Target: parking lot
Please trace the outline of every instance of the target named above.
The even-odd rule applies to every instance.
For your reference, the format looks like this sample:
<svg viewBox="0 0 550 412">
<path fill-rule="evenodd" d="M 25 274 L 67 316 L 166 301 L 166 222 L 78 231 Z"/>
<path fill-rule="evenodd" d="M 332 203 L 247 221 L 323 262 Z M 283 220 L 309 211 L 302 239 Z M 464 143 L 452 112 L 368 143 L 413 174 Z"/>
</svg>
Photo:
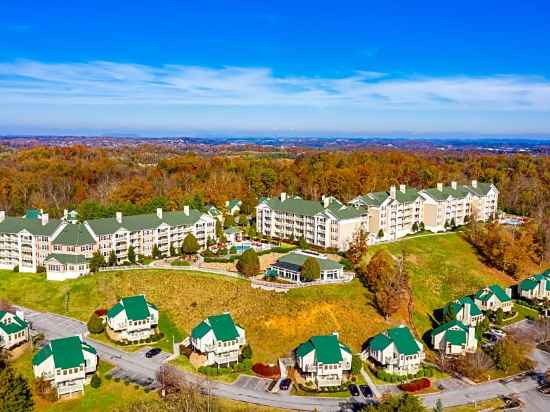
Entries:
<svg viewBox="0 0 550 412">
<path fill-rule="evenodd" d="M 152 361 L 157 363 L 160 365 L 166 361 L 173 354 L 165 352 L 162 352 L 156 355 L 151 358 L 146 358 L 146 352 L 153 348 L 152 346 L 146 346 L 142 348 L 135 352 L 138 358 L 147 359 L 148 361 Z"/>
<path fill-rule="evenodd" d="M 32 312 L 25 310 L 24 312 L 26 320 L 30 322 L 33 330 L 34 331 L 38 330 L 44 333 L 46 339 L 48 340 L 65 337 L 82 334 L 84 336 L 87 332 L 86 325 L 76 320 L 63 317 L 59 315 L 55 315 L 46 313 Z"/>
<path fill-rule="evenodd" d="M 270 379 L 261 378 L 257 377 L 241 375 L 237 381 L 233 384 L 236 386 L 251 390 L 260 391 L 265 391 L 271 381 Z"/>
<path fill-rule="evenodd" d="M 110 371 L 110 375 L 114 378 L 118 378 L 123 381 L 128 381 L 134 384 L 136 384 L 145 388 L 154 389 L 158 388 L 158 384 L 152 379 L 148 377 L 126 371 L 119 368 L 115 368 Z"/>
</svg>

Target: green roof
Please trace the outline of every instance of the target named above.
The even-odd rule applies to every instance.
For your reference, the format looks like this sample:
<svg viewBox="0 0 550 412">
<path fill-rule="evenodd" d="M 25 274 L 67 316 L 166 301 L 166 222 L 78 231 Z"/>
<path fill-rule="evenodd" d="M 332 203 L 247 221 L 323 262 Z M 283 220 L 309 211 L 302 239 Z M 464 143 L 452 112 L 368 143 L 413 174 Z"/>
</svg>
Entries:
<svg viewBox="0 0 550 412">
<path fill-rule="evenodd" d="M 84 255 L 78 255 L 53 253 L 51 254 L 50 254 L 46 257 L 45 262 L 46 262 L 51 259 L 54 259 L 64 265 L 71 264 L 83 264 L 87 263 L 87 260 Z"/>
<path fill-rule="evenodd" d="M 121 301 L 108 310 L 107 315 L 109 319 L 114 317 L 124 310 L 128 319 L 134 321 L 139 320 L 143 320 L 147 319 L 150 315 L 149 306 L 153 306 L 148 303 L 143 295 L 135 295 L 137 296 L 126 297 L 122 298 Z"/>
<path fill-rule="evenodd" d="M 307 200 L 297 197 L 289 197 L 282 201 L 277 197 L 262 199 L 260 202 L 265 204 L 275 211 L 305 216 L 315 216 L 322 213 L 327 219 L 332 215 L 338 220 L 343 220 L 359 217 L 366 211 L 350 206 L 346 206 L 336 199 L 331 197 L 327 208 L 326 209 L 321 201 L 311 200 Z"/>
<path fill-rule="evenodd" d="M 227 234 L 234 234 L 241 233 L 242 231 L 242 230 L 236 227 L 232 226 L 224 230 L 224 233 Z"/>
<path fill-rule="evenodd" d="M 494 185 L 490 183 L 486 183 L 478 182 L 476 188 L 472 187 L 474 186 L 468 185 L 464 186 L 464 187 L 475 195 L 480 196 L 486 196 L 493 186 Z"/>
<path fill-rule="evenodd" d="M 444 331 L 448 330 L 450 328 L 454 327 L 458 327 L 462 329 L 463 331 L 467 331 L 468 329 L 463 323 L 457 320 L 453 320 L 446 323 L 442 324 L 435 328 L 431 331 L 431 335 L 434 336 L 439 334 Z"/>
<path fill-rule="evenodd" d="M 466 344 L 467 336 L 466 337 L 466 332 L 463 330 L 450 329 L 445 332 L 445 338 L 448 343 L 458 346 Z"/>
<path fill-rule="evenodd" d="M 307 259 L 309 257 L 313 257 L 319 264 L 321 271 L 330 270 L 335 270 L 342 269 L 343 265 L 330 259 L 326 258 L 317 258 L 314 256 L 305 255 L 300 253 L 293 252 L 286 255 L 279 257 L 277 261 L 271 266 L 279 267 L 300 272 L 302 267 Z"/>
<path fill-rule="evenodd" d="M 70 245 L 77 246 L 90 244 L 94 244 L 95 240 L 88 230 L 85 225 L 81 224 L 67 224 L 52 242 L 53 244 Z"/>
<path fill-rule="evenodd" d="M 37 219 L 41 218 L 42 214 L 42 211 L 39 209 L 33 208 L 29 208 L 31 209 L 27 209 L 26 214 L 25 212 L 24 218 L 29 219 Z"/>
<path fill-rule="evenodd" d="M 91 228 L 96 235 L 105 234 L 112 234 L 122 228 L 132 232 L 149 229 L 154 229 L 165 223 L 171 226 L 190 226 L 194 224 L 199 220 L 203 213 L 194 209 L 190 209 L 188 215 L 183 211 L 164 211 L 161 219 L 154 213 L 129 216 L 123 216 L 120 224 L 115 217 L 87 220 L 86 222 Z"/>
<path fill-rule="evenodd" d="M 4 330 L 5 333 L 9 335 L 12 334 L 17 333 L 24 330 L 28 327 L 28 323 L 23 320 L 14 314 L 11 321 L 8 325 L 2 322 L 3 318 L 9 314 L 4 311 L 0 311 L 0 329 Z"/>
<path fill-rule="evenodd" d="M 318 363 L 329 364 L 335 364 L 341 362 L 343 359 L 341 352 L 342 349 L 350 353 L 349 348 L 339 342 L 337 335 L 325 335 L 323 336 L 314 336 L 299 346 L 296 350 L 296 355 L 299 357 L 304 357 L 313 350 L 315 350 L 315 359 Z"/>
<path fill-rule="evenodd" d="M 43 225 L 41 219 L 30 219 L 18 217 L 12 217 L 6 216 L 0 223 L 0 233 L 18 233 L 23 230 L 26 230 L 33 235 L 46 236 L 51 236 L 62 222 L 57 219 L 49 219 L 48 224 Z"/>
<path fill-rule="evenodd" d="M 86 350 L 96 352 L 89 345 L 83 344 L 78 336 L 70 337 L 52 340 L 37 353 L 33 357 L 32 361 L 33 365 L 39 365 L 51 356 L 53 356 L 55 368 L 65 369 L 78 367 L 85 363 L 83 352 L 83 347 L 86 346 Z"/>
<path fill-rule="evenodd" d="M 369 346 L 372 350 L 384 350 L 389 344 L 393 342 L 398 352 L 403 355 L 414 355 L 421 351 L 421 348 L 407 326 L 403 326 L 399 327 L 391 328 L 376 336 L 370 341 Z M 379 335 L 385 336 L 385 339 Z"/>
<path fill-rule="evenodd" d="M 534 277 L 530 278 L 528 278 L 523 280 L 519 282 L 518 286 L 520 290 L 526 290 L 524 291 L 532 290 L 536 288 L 538 284 L 538 281 L 534 279 Z"/>
<path fill-rule="evenodd" d="M 477 305 L 469 296 L 465 296 L 456 300 L 445 306 L 443 310 L 446 315 L 450 306 L 455 315 L 461 310 L 465 304 L 470 304 L 470 316 L 475 317 L 483 314 Z"/>
<path fill-rule="evenodd" d="M 206 208 L 207 212 L 211 215 L 213 216 L 217 216 L 221 215 L 221 213 L 215 206 L 211 205 L 207 205 Z"/>
<path fill-rule="evenodd" d="M 239 206 L 243 203 L 239 200 L 237 199 L 233 199 L 228 201 L 228 209 L 230 210 L 234 208 L 235 206 Z"/>
<path fill-rule="evenodd" d="M 435 188 L 430 188 L 422 190 L 421 192 L 427 195 L 437 201 L 445 200 L 450 197 L 457 199 L 462 199 L 468 196 L 471 191 L 464 185 L 457 185 L 456 189 L 453 189 L 452 186 L 443 186 L 442 190 Z"/>
<path fill-rule="evenodd" d="M 239 334 L 235 324 L 230 314 L 220 314 L 222 315 L 209 316 L 206 320 L 201 322 L 192 330 L 192 337 L 200 339 L 204 336 L 211 330 L 214 332 L 215 338 L 219 341 L 230 341 L 238 338 Z"/>
<path fill-rule="evenodd" d="M 494 284 L 487 287 L 476 292 L 475 297 L 482 301 L 488 301 L 494 294 L 500 302 L 506 302 L 511 300 L 511 299 L 502 288 L 498 284 Z"/>
</svg>

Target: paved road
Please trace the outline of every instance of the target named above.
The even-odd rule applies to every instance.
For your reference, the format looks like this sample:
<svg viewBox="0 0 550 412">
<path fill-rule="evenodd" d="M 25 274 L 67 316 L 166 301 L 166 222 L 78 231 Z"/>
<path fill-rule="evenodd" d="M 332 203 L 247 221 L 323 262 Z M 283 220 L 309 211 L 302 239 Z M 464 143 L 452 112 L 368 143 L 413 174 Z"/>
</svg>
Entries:
<svg viewBox="0 0 550 412">
<path fill-rule="evenodd" d="M 35 311 L 25 308 L 18 308 L 24 311 L 26 319 L 32 322 L 33 330 L 43 333 L 47 339 L 51 339 L 80 334 L 85 337 L 86 341 L 96 349 L 100 358 L 114 365 L 128 376 L 136 380 L 154 380 L 162 361 L 157 357 L 150 359 L 145 358 L 143 351 L 137 352 L 128 352 L 110 346 L 87 337 L 87 329 L 85 324 L 77 320 L 54 314 Z M 182 371 L 181 374 L 187 381 L 199 384 L 216 396 L 242 401 L 250 403 L 282 408 L 308 411 L 315 410 L 331 412 L 345 410 L 352 410 L 360 400 L 351 399 L 323 398 L 292 396 L 287 393 L 280 393 L 274 394 L 265 392 L 257 381 L 246 384 L 231 384 L 209 381 L 198 375 L 187 373 Z"/>
</svg>

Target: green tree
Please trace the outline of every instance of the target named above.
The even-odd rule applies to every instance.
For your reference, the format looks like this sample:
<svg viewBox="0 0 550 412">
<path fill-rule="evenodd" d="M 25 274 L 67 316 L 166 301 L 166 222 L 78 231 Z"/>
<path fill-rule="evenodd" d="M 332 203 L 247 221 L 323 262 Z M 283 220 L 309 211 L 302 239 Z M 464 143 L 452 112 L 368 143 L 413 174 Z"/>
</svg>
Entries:
<svg viewBox="0 0 550 412">
<path fill-rule="evenodd" d="M 93 313 L 90 318 L 87 324 L 87 327 L 90 333 L 97 334 L 99 334 L 103 332 L 105 327 L 104 324 L 103 319 L 99 317 L 96 313 Z"/>
<path fill-rule="evenodd" d="M 420 222 L 419 226 L 420 230 L 420 231 L 424 231 L 425 230 L 425 226 L 424 222 Z"/>
<path fill-rule="evenodd" d="M 504 312 L 502 308 L 498 308 L 495 314 L 495 321 L 497 325 L 502 325 L 504 317 Z"/>
<path fill-rule="evenodd" d="M 490 322 L 488 318 L 484 317 L 482 321 L 477 323 L 476 328 L 475 326 L 476 332 L 476 336 L 479 340 L 490 328 Z"/>
<path fill-rule="evenodd" d="M 101 378 L 96 374 L 98 373 L 94 373 L 92 376 L 90 383 L 91 387 L 95 389 L 99 388 L 101 385 Z"/>
<path fill-rule="evenodd" d="M 378 231 L 378 238 L 380 238 L 380 239 L 384 237 L 384 232 L 382 228 Z"/>
<path fill-rule="evenodd" d="M 415 232 L 417 232 L 419 230 L 419 226 L 417 222 L 414 222 L 412 227 L 412 231 Z"/>
<path fill-rule="evenodd" d="M 134 264 L 135 262 L 136 264 L 136 255 L 134 247 L 131 244 L 128 249 L 127 256 L 129 262 Z"/>
<path fill-rule="evenodd" d="M 4 354 L 0 354 L 0 411 L 4 412 L 31 412 L 34 405 L 31 390 L 26 380 L 20 375 L 15 373 L 14 371 L 7 361 Z"/>
<path fill-rule="evenodd" d="M 350 261 L 354 264 L 358 264 L 363 256 L 366 256 L 368 249 L 368 232 L 362 227 L 355 232 L 352 240 L 349 245 L 348 252 L 347 250 L 346 255 Z"/>
<path fill-rule="evenodd" d="M 185 254 L 190 255 L 195 254 L 199 251 L 200 247 L 200 246 L 195 236 L 191 233 L 189 233 L 185 238 L 182 247 L 182 252 Z"/>
<path fill-rule="evenodd" d="M 382 399 L 382 401 L 376 404 L 370 404 L 362 409 L 363 412 L 426 412 L 426 408 L 424 407 L 419 397 L 407 394 L 402 395 L 390 395 Z"/>
<path fill-rule="evenodd" d="M 232 215 L 229 214 L 225 216 L 224 221 L 223 227 L 226 229 L 230 227 L 235 226 L 235 219 L 233 215 Z"/>
<path fill-rule="evenodd" d="M 242 226 L 246 226 L 248 223 L 248 217 L 245 215 L 241 215 L 239 218 L 239 225 Z"/>
<path fill-rule="evenodd" d="M 307 250 L 308 248 L 308 244 L 304 237 L 300 237 L 299 241 L 298 242 L 299 248 L 303 250 Z"/>
<path fill-rule="evenodd" d="M 305 261 L 301 269 L 301 278 L 307 281 L 311 281 L 316 280 L 320 278 L 320 266 L 317 260 L 312 257 L 308 257 Z"/>
<path fill-rule="evenodd" d="M 243 275 L 247 277 L 254 276 L 258 274 L 260 270 L 260 264 L 259 259 L 255 250 L 252 248 L 247 250 L 239 257 L 237 264 L 237 270 Z"/>
<path fill-rule="evenodd" d="M 171 256 L 176 256 L 177 254 L 176 249 L 173 244 L 174 243 L 170 243 L 169 250 L 170 257 Z"/>
<path fill-rule="evenodd" d="M 216 236 L 218 239 L 222 237 L 224 234 L 223 227 L 221 223 L 217 218 L 216 220 L 216 229 L 215 227 Z"/>
<path fill-rule="evenodd" d="M 360 373 L 362 366 L 362 361 L 359 355 L 355 354 L 353 354 L 352 357 L 351 370 L 352 374 L 357 375 Z"/>
<path fill-rule="evenodd" d="M 257 233 L 255 225 L 251 225 L 248 229 L 248 237 L 251 239 L 255 238 L 257 235 Z"/>
<path fill-rule="evenodd" d="M 90 271 L 94 273 L 98 271 L 100 267 L 104 267 L 106 264 L 104 257 L 99 250 L 95 252 L 94 253 L 89 263 L 90 269 Z"/>
<path fill-rule="evenodd" d="M 242 352 L 241 353 L 243 358 L 246 359 L 252 359 L 253 353 L 250 345 L 248 344 L 242 348 Z"/>
<path fill-rule="evenodd" d="M 108 262 L 108 266 L 116 266 L 117 264 L 117 258 L 116 254 L 114 250 L 111 250 L 109 254 Z"/>
<path fill-rule="evenodd" d="M 451 220 L 450 225 L 452 229 L 455 229 L 457 227 L 455 218 L 453 217 Z"/>
<path fill-rule="evenodd" d="M 152 250 L 152 256 L 155 260 L 156 259 L 162 258 L 162 254 L 157 244 L 154 244 Z"/>
</svg>

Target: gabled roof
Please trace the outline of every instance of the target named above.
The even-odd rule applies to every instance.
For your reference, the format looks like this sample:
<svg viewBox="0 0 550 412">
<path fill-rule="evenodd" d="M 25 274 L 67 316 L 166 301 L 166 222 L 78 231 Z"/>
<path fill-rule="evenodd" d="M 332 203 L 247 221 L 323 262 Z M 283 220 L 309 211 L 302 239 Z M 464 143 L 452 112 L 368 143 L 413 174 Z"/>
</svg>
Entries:
<svg viewBox="0 0 550 412">
<path fill-rule="evenodd" d="M 237 206 L 237 207 L 241 205 L 243 203 L 239 200 L 237 199 L 233 199 L 228 201 L 228 209 L 230 210 Z"/>
<path fill-rule="evenodd" d="M 242 231 L 242 230 L 236 227 L 233 226 L 226 229 L 224 229 L 224 233 L 227 234 L 234 234 L 241 233 Z"/>
<path fill-rule="evenodd" d="M 58 261 L 60 263 L 64 265 L 71 264 L 83 264 L 87 263 L 87 260 L 84 255 L 76 254 L 77 255 L 69 254 L 51 253 L 53 254 L 50 254 L 46 257 L 45 262 L 50 261 L 48 260 L 54 259 Z"/>
<path fill-rule="evenodd" d="M 341 362 L 343 359 L 341 351 L 344 350 L 349 353 L 351 353 L 350 349 L 341 343 L 339 341 L 337 335 L 331 334 L 333 335 L 313 336 L 307 341 L 301 344 L 296 350 L 296 355 L 299 357 L 304 357 L 312 351 L 315 350 L 315 358 L 316 362 L 326 364 L 335 364 Z"/>
<path fill-rule="evenodd" d="M 537 287 L 540 281 L 545 281 L 545 285 L 546 290 L 550 290 L 550 269 L 546 270 L 547 271 L 532 276 L 519 282 L 518 286 L 520 290 L 532 290 Z"/>
<path fill-rule="evenodd" d="M 27 219 L 37 219 L 41 218 L 42 214 L 42 210 L 35 208 L 31 208 L 27 209 L 25 214 L 23 217 Z"/>
<path fill-rule="evenodd" d="M 83 349 L 93 354 L 97 353 L 94 348 L 82 342 L 78 335 L 65 338 L 57 339 L 52 340 L 37 353 L 33 356 L 32 363 L 34 365 L 39 365 L 53 355 L 54 367 L 64 369 L 79 367 L 81 365 L 85 363 Z"/>
<path fill-rule="evenodd" d="M 307 259 L 312 256 L 319 264 L 321 271 L 330 270 L 338 270 L 343 268 L 343 265 L 330 259 L 326 258 L 321 258 L 296 252 L 292 252 L 288 254 L 281 256 L 277 260 L 272 266 L 279 267 L 284 269 L 288 269 L 293 271 L 300 272 L 302 267 Z"/>
<path fill-rule="evenodd" d="M 476 187 L 469 185 L 463 186 L 473 194 L 477 196 L 486 196 L 493 186 L 493 184 L 489 183 L 484 183 L 478 182 Z"/>
<path fill-rule="evenodd" d="M 511 300 L 511 299 L 502 288 L 498 284 L 494 284 L 487 287 L 476 292 L 475 297 L 482 301 L 488 301 L 492 296 L 496 296 L 497 299 L 501 302 L 506 302 Z"/>
<path fill-rule="evenodd" d="M 477 316 L 482 315 L 482 312 L 477 305 L 469 296 L 465 296 L 456 300 L 443 308 L 444 313 L 447 314 L 450 307 L 455 314 L 459 312 L 463 308 L 465 304 L 470 304 L 470 316 L 474 317 Z"/>
<path fill-rule="evenodd" d="M 437 188 L 430 188 L 419 191 L 421 193 L 426 195 L 437 201 L 445 200 L 450 197 L 457 199 L 462 199 L 468 196 L 470 192 L 465 185 L 457 185 L 456 189 L 453 189 L 452 186 L 443 186 L 442 191 Z"/>
<path fill-rule="evenodd" d="M 214 206 L 212 205 L 207 205 L 206 207 L 207 213 L 208 213 L 213 216 L 218 216 L 222 214 L 221 211 Z"/>
<path fill-rule="evenodd" d="M 390 343 L 394 343 L 397 352 L 403 355 L 413 355 L 419 353 L 422 349 L 418 344 L 408 327 L 402 326 L 399 327 L 391 328 L 374 337 L 369 343 L 369 347 L 373 350 L 384 350 Z M 383 335 L 386 339 L 378 336 Z"/>
<path fill-rule="evenodd" d="M 355 218 L 362 216 L 366 210 L 345 205 L 331 196 L 326 209 L 321 201 L 311 200 L 305 200 L 299 197 L 289 197 L 282 201 L 277 197 L 272 198 L 262 198 L 260 202 L 265 204 L 275 211 L 304 216 L 311 216 L 322 215 L 326 218 L 333 216 L 338 220 L 343 220 Z"/>
<path fill-rule="evenodd" d="M 94 244 L 95 240 L 88 230 L 84 224 L 67 224 L 55 238 L 54 238 L 52 243 L 55 244 L 77 246 L 90 244 Z"/>
<path fill-rule="evenodd" d="M 467 332 L 468 331 L 468 327 L 467 327 L 461 322 L 457 320 L 452 320 L 452 321 L 442 324 L 435 328 L 431 331 L 431 335 L 434 336 L 439 334 L 444 331 L 446 331 L 451 328 L 460 328 L 463 332 Z"/>
<path fill-rule="evenodd" d="M 128 319 L 134 321 L 139 320 L 143 320 L 147 319 L 150 315 L 149 307 L 155 307 L 148 303 L 143 295 L 135 295 L 137 296 L 126 297 L 122 298 L 119 303 L 115 304 L 113 307 L 108 310 L 107 314 L 108 318 L 112 318 L 118 315 L 120 312 L 125 311 L 126 315 Z"/>
<path fill-rule="evenodd" d="M 14 314 L 10 314 L 4 311 L 0 311 L 0 327 L 7 335 L 17 333 L 24 330 L 28 327 L 28 323 Z M 3 322 L 5 317 L 10 317 L 11 319 L 10 323 L 6 324 Z"/>
<path fill-rule="evenodd" d="M 238 338 L 239 334 L 235 323 L 229 313 L 225 313 L 220 315 L 210 316 L 205 320 L 198 324 L 192 331 L 192 337 L 200 339 L 204 336 L 211 330 L 212 330 L 217 341 L 230 341 Z"/>
<path fill-rule="evenodd" d="M 49 219 L 48 224 L 43 225 L 41 219 L 32 219 L 6 216 L 0 223 L 0 233 L 18 233 L 23 230 L 27 230 L 30 234 L 41 236 L 50 236 L 54 233 L 61 223 L 60 219 Z"/>
</svg>

